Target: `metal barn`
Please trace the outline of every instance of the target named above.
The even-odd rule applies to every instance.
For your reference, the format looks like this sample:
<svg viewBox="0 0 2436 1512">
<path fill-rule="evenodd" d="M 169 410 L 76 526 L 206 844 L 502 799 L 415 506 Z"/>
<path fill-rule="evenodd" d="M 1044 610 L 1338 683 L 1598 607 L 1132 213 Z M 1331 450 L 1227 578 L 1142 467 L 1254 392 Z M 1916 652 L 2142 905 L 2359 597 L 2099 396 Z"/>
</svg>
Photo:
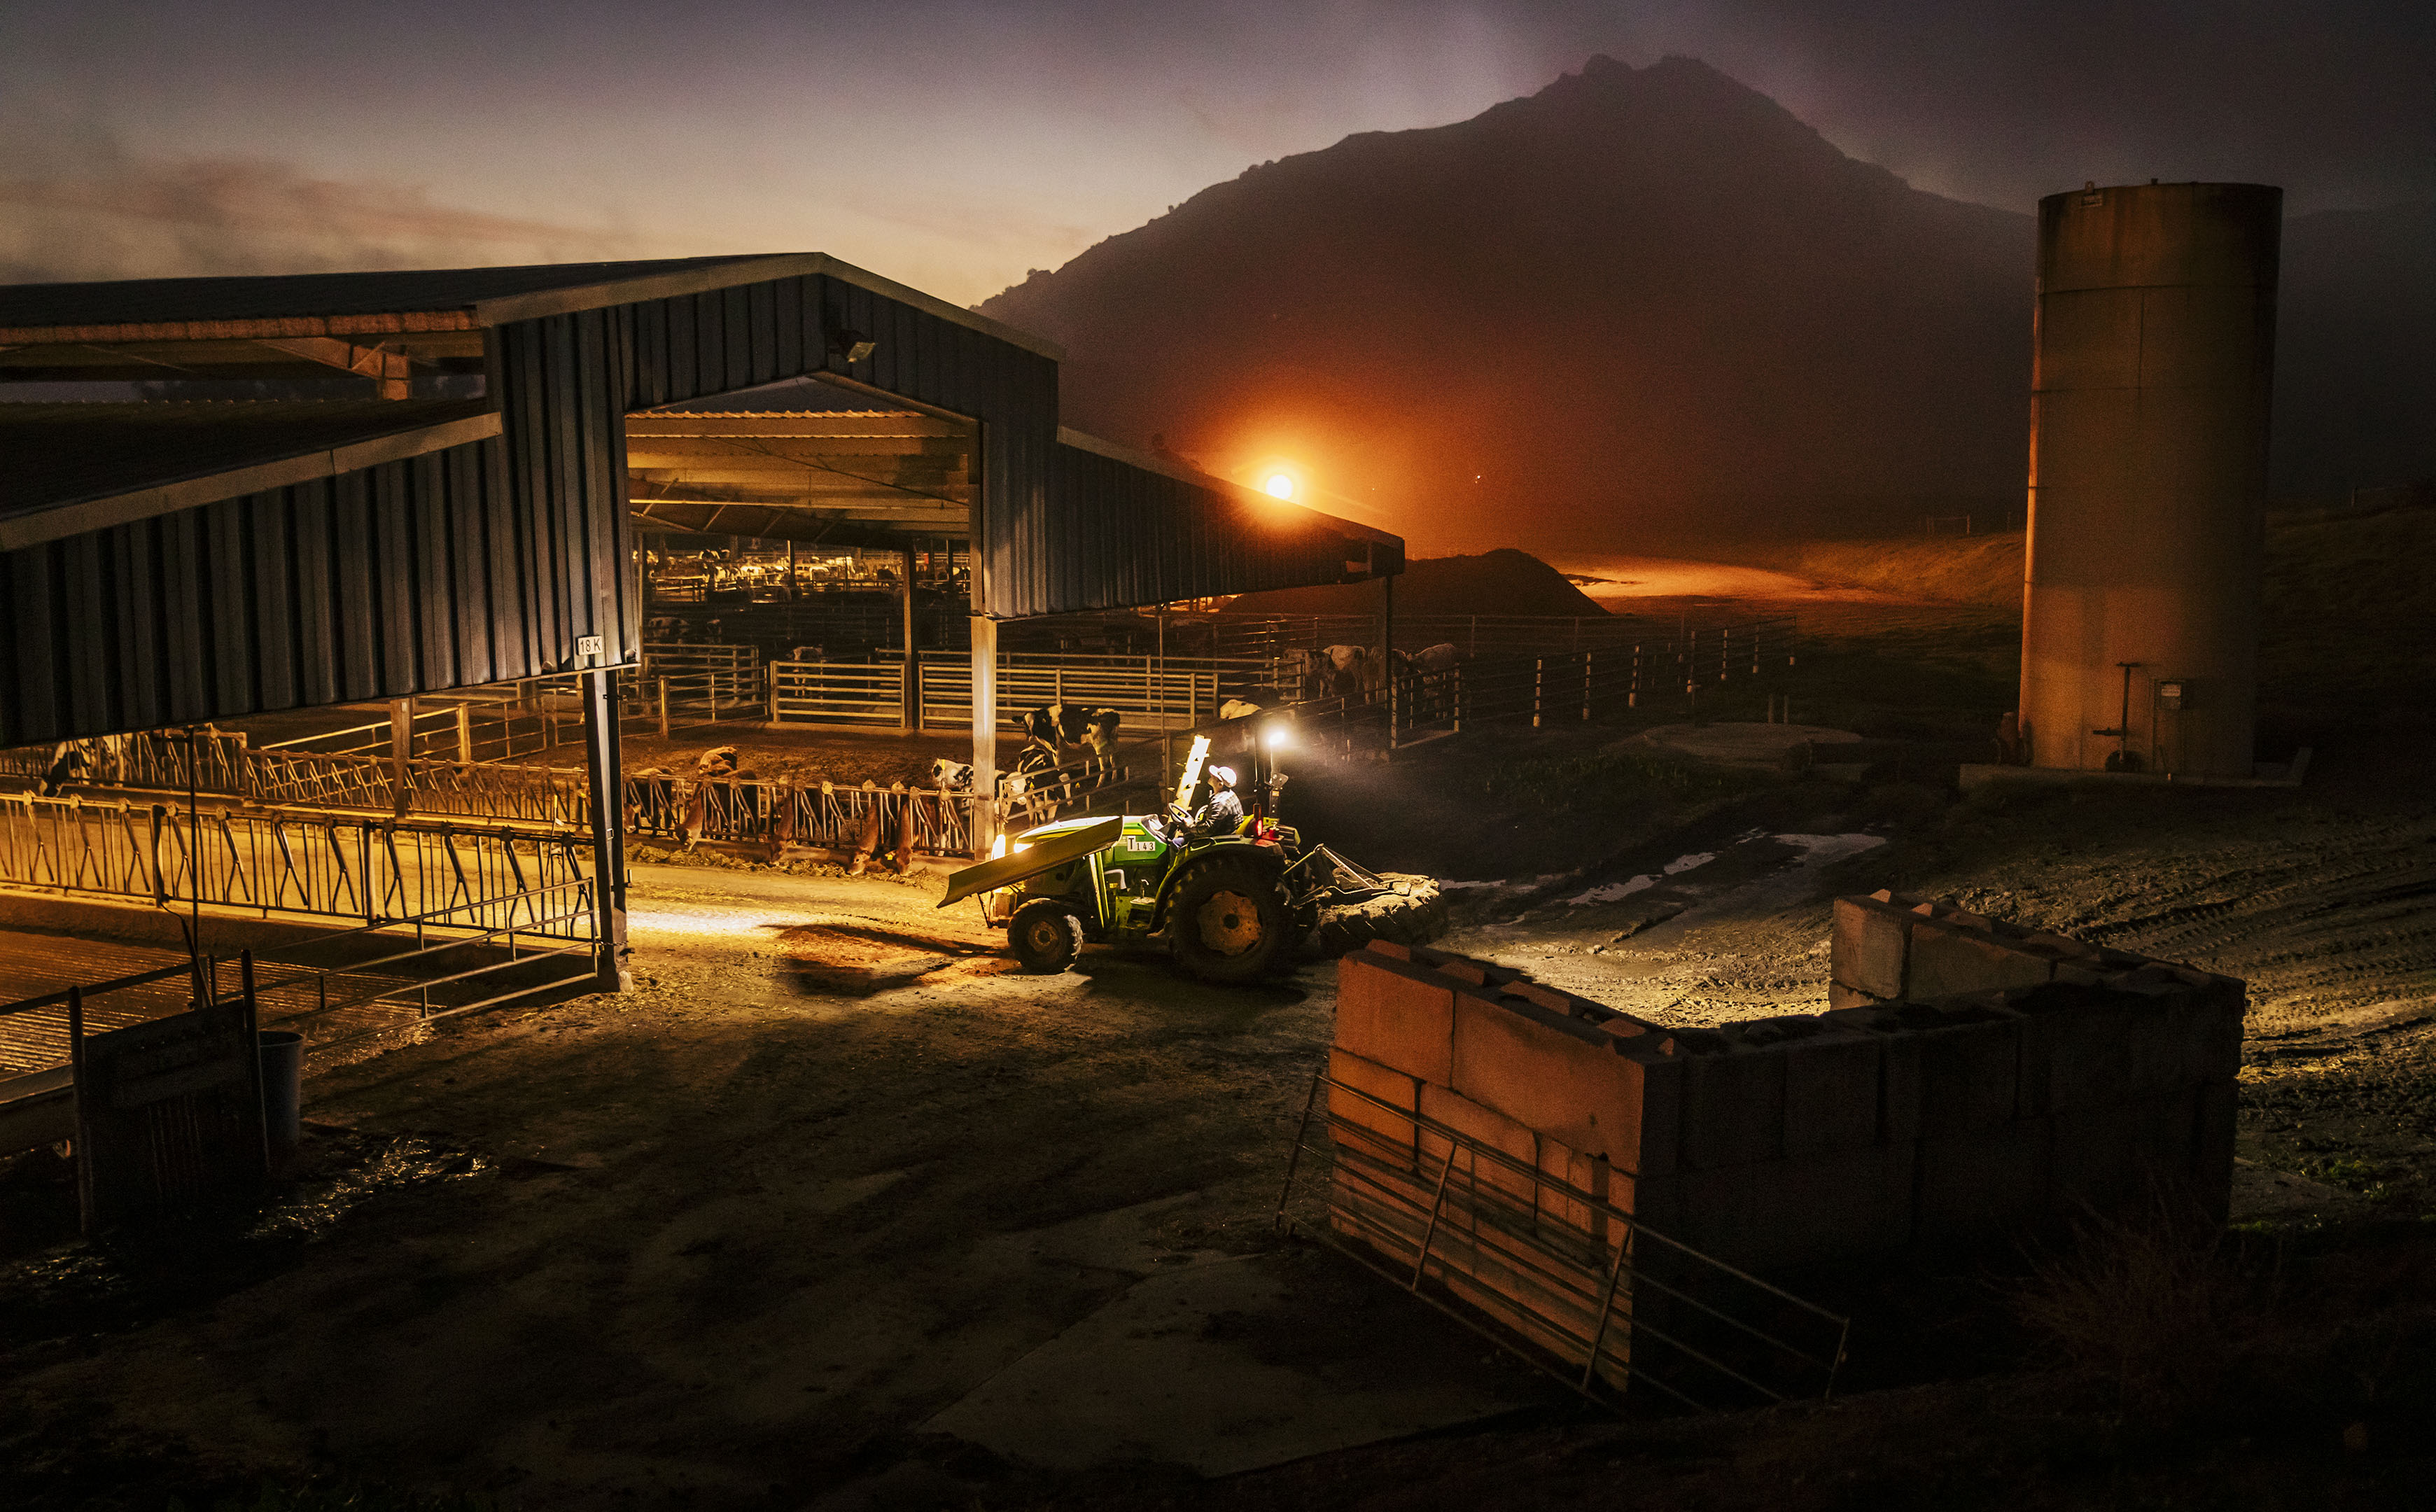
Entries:
<svg viewBox="0 0 2436 1512">
<path fill-rule="evenodd" d="M 0 287 L 0 385 L 100 381 L 359 378 L 364 398 L 0 405 L 0 611 L 11 632 L 0 667 L 0 748 L 569 673 L 583 674 L 600 981 L 614 985 L 624 934 L 618 737 L 609 675 L 638 656 L 642 610 L 634 563 L 635 527 L 737 530 L 715 519 L 750 517 L 750 534 L 904 547 L 952 540 L 969 551 L 975 790 L 986 793 L 995 767 L 995 625 L 1006 619 L 1395 575 L 1403 565 L 1400 539 L 1059 427 L 1054 346 L 821 253 L 602 264 Z M 695 402 L 803 376 L 873 396 L 875 408 L 912 417 L 874 472 L 873 439 L 830 423 L 725 423 Z"/>
</svg>

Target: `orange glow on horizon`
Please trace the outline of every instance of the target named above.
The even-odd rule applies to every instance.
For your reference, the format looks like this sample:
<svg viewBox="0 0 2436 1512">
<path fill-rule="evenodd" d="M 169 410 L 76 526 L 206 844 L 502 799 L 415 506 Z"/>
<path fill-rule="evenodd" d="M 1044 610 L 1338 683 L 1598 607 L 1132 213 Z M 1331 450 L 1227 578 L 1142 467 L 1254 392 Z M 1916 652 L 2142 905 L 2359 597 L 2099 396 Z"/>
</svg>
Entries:
<svg viewBox="0 0 2436 1512">
<path fill-rule="evenodd" d="M 1265 479 L 1264 491 L 1272 496 L 1283 500 L 1293 500 L 1296 492 L 1296 482 L 1290 474 L 1276 471 Z"/>
</svg>

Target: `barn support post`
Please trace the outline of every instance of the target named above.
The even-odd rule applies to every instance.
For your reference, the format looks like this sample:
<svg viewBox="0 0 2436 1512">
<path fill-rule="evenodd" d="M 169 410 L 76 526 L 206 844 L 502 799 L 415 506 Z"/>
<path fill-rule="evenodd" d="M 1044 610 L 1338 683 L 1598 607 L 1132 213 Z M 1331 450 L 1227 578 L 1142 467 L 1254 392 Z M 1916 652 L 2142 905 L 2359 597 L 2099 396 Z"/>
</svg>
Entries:
<svg viewBox="0 0 2436 1512">
<path fill-rule="evenodd" d="M 597 990 L 620 993 L 632 984 L 622 966 L 628 951 L 621 761 L 613 670 L 597 669 L 582 672 L 588 820 L 592 830 Z"/>
<path fill-rule="evenodd" d="M 972 840 L 976 855 L 985 854 L 996 837 L 998 821 L 994 797 L 997 774 L 997 624 L 985 616 L 976 615 L 971 617 L 971 679 L 973 831 Z"/>
<path fill-rule="evenodd" d="M 920 721 L 920 698 L 916 605 L 914 592 L 916 552 L 908 547 L 900 552 L 903 670 L 901 678 L 901 733 L 910 736 L 918 733 Z"/>
<path fill-rule="evenodd" d="M 395 814 L 402 816 L 410 808 L 409 767 L 412 752 L 415 702 L 412 697 L 391 700 L 390 729 L 393 808 Z M 190 746 L 189 758 L 195 758 Z"/>
</svg>

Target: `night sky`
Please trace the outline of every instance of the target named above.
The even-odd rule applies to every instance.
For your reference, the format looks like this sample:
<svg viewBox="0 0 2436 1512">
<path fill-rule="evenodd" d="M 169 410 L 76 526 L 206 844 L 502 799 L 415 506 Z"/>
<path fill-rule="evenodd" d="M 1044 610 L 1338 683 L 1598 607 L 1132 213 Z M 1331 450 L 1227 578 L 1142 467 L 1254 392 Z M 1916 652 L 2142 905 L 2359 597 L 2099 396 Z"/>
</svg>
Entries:
<svg viewBox="0 0 2436 1512">
<path fill-rule="evenodd" d="M 960 303 L 974 303 L 1261 161 L 1324 147 L 1350 132 L 1444 124 L 1540 88 L 1599 51 L 1640 65 L 1670 53 L 1695 55 L 1778 100 L 1845 150 L 1940 193 L 2014 209 L 2083 180 L 2226 178 L 2282 182 L 2292 213 L 2436 198 L 2436 9 L 2416 3 L 1989 6 L 1946 0 L 1818 5 L 1284 3 L 1189 7 L 1116 3 L 566 4 L 453 0 L 382 5 L 15 0 L 0 8 L 0 281 L 824 250 Z"/>
</svg>

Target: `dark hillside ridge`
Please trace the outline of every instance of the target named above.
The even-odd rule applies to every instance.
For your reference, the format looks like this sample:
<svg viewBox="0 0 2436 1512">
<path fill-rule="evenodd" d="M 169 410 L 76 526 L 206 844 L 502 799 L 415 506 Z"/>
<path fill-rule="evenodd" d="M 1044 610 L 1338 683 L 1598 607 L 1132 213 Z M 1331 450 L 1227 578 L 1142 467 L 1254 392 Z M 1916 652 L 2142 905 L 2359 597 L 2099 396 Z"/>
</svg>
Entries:
<svg viewBox="0 0 2436 1512">
<path fill-rule="evenodd" d="M 1856 507 L 1916 514 L 1922 498 L 2019 499 L 2025 443 L 2031 246 L 2027 217 L 1916 192 L 1884 170 L 1849 159 L 1775 103 L 1690 59 L 1633 69 L 1602 58 L 1535 95 L 1444 128 L 1352 136 L 1330 148 L 1262 165 L 984 304 L 983 312 L 1068 345 L 1062 401 L 1077 426 L 1138 443 L 1154 433 L 1217 461 L 1250 437 L 1284 437 L 1336 491 L 1390 506 L 1424 548 L 1514 543 L 1623 548 L 1739 531 L 1797 517 L 1833 526 Z"/>
<path fill-rule="evenodd" d="M 1444 128 L 1351 136 L 1329 148 L 1263 165 L 984 303 L 983 312 L 1065 343 L 1064 406 L 1072 425 L 1139 445 L 1156 436 L 1223 469 L 1280 454 L 1306 463 L 1328 490 L 1378 506 L 1425 551 L 1525 543 L 1542 550 L 1663 549 L 1757 534 L 1871 534 L 1949 512 L 2018 524 L 2025 484 L 2034 241 L 2031 217 L 1928 195 L 1843 153 L 1772 101 L 1694 60 L 1671 58 L 1639 70 L 1601 57 L 1540 92 Z M 2375 387 L 2314 333 L 2321 323 L 2374 327 L 2371 347 L 2424 368 L 2436 345 L 2436 317 L 2378 328 L 2375 311 L 2426 304 L 2431 266 L 2374 216 L 2343 236 L 2299 219 L 2288 231 L 2285 370 L 2338 388 L 2280 403 L 2278 449 L 2314 478 L 2359 445 L 2316 432 L 2358 426 L 2361 407 L 2336 395 Z M 2376 454 L 2389 473 L 2436 444 L 2421 426 Z M 2373 418 L 2436 395 L 2433 381 L 2367 407 Z M 2380 294 L 2347 283 L 2362 268 Z"/>
<path fill-rule="evenodd" d="M 1395 609 L 1399 616 L 1493 616 L 1605 617 L 1607 611 L 1549 565 L 1520 549 L 1503 548 L 1480 555 L 1412 560 L 1395 584 Z M 1228 603 L 1228 612 L 1283 615 L 1376 614 L 1381 606 L 1381 589 L 1374 583 L 1359 583 L 1272 591 L 1240 596 Z"/>
</svg>

